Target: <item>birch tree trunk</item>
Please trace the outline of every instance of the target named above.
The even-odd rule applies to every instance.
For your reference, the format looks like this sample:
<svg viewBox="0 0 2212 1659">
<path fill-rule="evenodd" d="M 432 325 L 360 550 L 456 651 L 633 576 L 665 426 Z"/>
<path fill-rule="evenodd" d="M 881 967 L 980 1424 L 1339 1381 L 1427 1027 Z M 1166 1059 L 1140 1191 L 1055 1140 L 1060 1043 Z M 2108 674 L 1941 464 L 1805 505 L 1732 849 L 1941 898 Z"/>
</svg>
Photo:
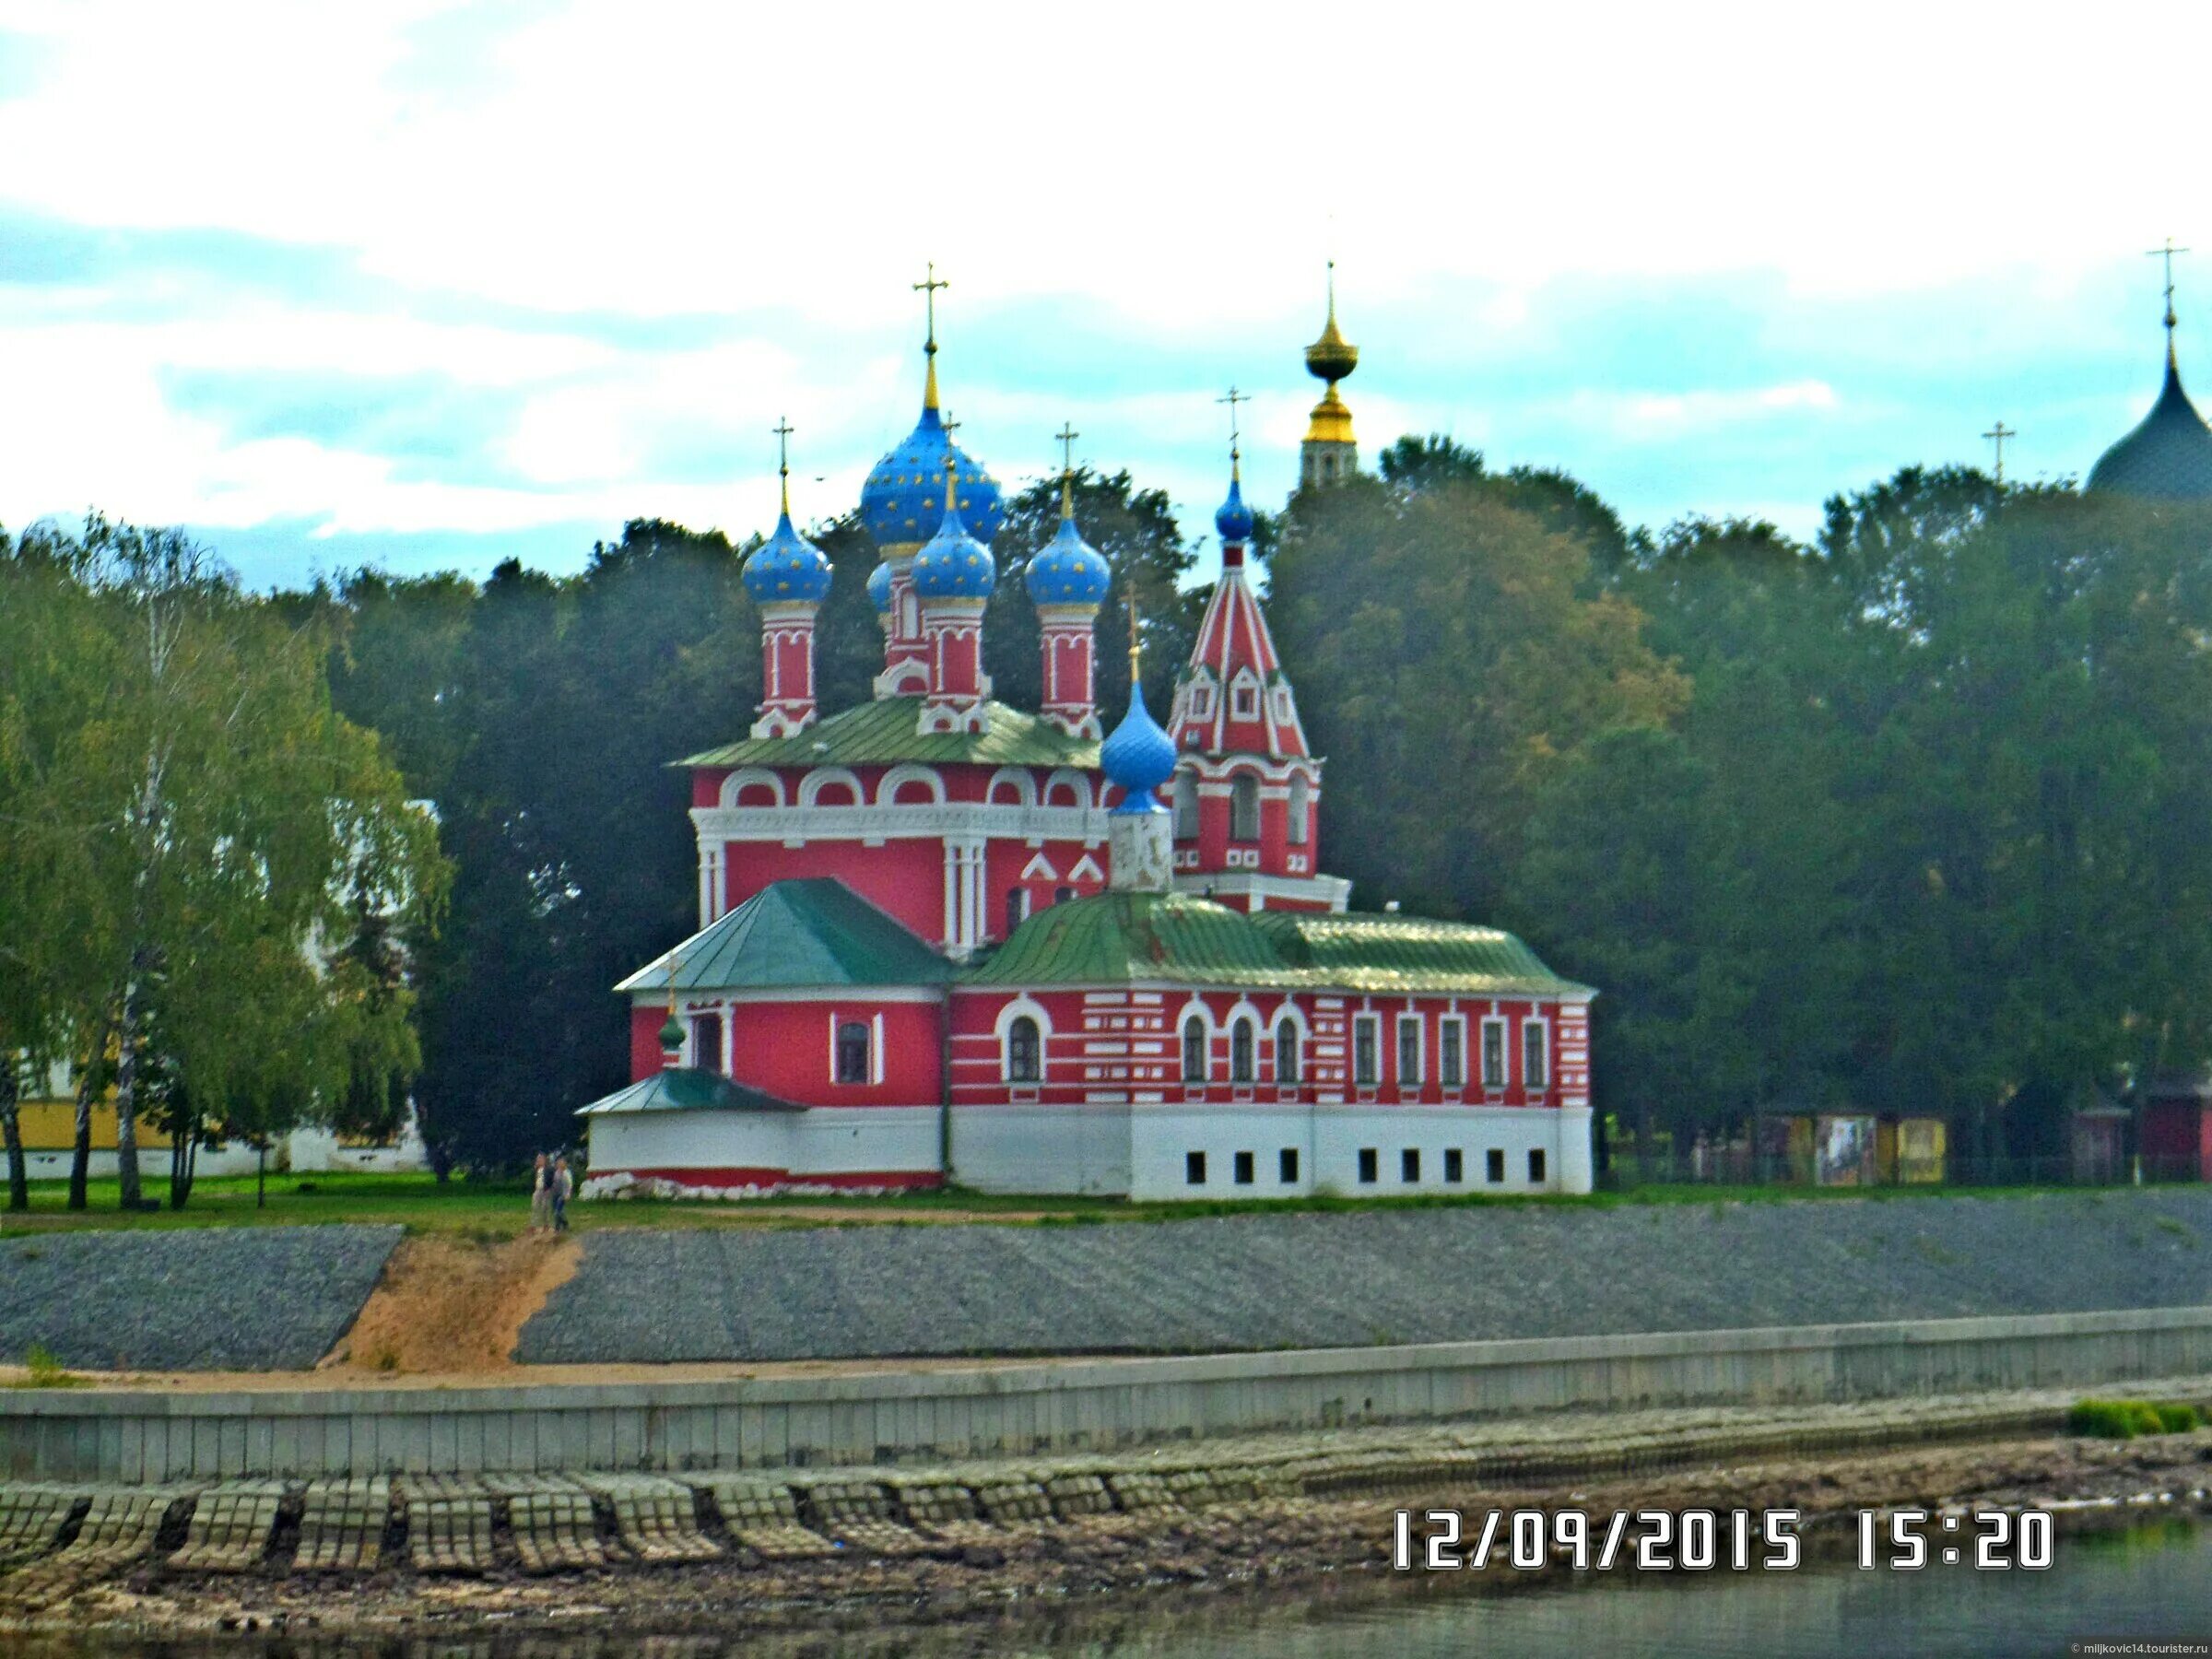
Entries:
<svg viewBox="0 0 2212 1659">
<path fill-rule="evenodd" d="M 0 1054 L 0 1142 L 4 1142 L 9 1164 L 7 1209 L 23 1212 L 29 1208 L 28 1173 L 18 1116 L 18 1081 L 16 1057 L 11 1053 Z"/>
<path fill-rule="evenodd" d="M 120 1207 L 128 1212 L 143 1208 L 135 1122 L 140 1052 L 142 964 L 135 958 L 132 971 L 124 989 L 119 1023 L 119 1053 L 115 1088 L 118 1170 L 121 1192 Z"/>
</svg>

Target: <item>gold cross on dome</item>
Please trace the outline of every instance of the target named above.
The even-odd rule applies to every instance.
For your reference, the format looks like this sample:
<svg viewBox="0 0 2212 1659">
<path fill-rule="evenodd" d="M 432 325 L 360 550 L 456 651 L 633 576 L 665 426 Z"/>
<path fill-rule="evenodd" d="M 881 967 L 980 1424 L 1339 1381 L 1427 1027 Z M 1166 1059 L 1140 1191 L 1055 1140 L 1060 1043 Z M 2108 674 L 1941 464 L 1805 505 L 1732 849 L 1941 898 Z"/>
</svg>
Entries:
<svg viewBox="0 0 2212 1659">
<path fill-rule="evenodd" d="M 927 339 L 930 347 L 935 347 L 934 303 L 935 290 L 950 287 L 948 280 L 935 278 L 934 275 L 934 262 L 925 262 L 925 280 L 912 285 L 914 291 L 924 291 L 927 320 Z"/>
<path fill-rule="evenodd" d="M 783 512 L 788 515 L 788 438 L 794 429 L 789 423 L 786 416 L 780 416 L 778 427 L 771 429 L 779 437 L 779 472 L 782 487 Z"/>
<path fill-rule="evenodd" d="M 1054 436 L 1064 445 L 1064 475 L 1072 473 L 1072 444 L 1081 435 L 1072 428 L 1072 423 L 1064 422 L 1063 429 Z"/>
<path fill-rule="evenodd" d="M 2017 429 L 2008 429 L 2000 418 L 1991 429 L 1982 434 L 1983 438 L 1992 441 L 1994 448 L 1994 481 L 2002 485 L 2004 478 L 2004 445 L 2006 440 L 2018 436 Z"/>
<path fill-rule="evenodd" d="M 2191 253 L 2192 249 L 2176 245 L 2171 237 L 2167 236 L 2161 248 L 2147 251 L 2147 256 L 2159 257 L 2163 260 L 2164 271 L 2165 326 L 2171 332 L 2176 325 L 2173 300 L 2174 289 L 2172 262 L 2174 255 Z"/>
<path fill-rule="evenodd" d="M 1216 399 L 1217 403 L 1230 406 L 1231 423 L 1232 448 L 1240 438 L 1240 423 L 1237 406 L 1242 403 L 1252 401 L 1252 395 L 1241 393 L 1233 383 L 1223 397 Z"/>
</svg>

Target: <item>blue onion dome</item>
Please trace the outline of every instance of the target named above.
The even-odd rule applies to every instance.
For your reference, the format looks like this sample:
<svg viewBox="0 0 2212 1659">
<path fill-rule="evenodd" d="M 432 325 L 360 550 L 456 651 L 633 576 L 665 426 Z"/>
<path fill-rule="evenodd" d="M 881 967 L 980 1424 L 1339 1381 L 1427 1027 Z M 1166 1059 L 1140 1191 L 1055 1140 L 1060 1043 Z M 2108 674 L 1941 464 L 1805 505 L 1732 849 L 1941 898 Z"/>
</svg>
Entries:
<svg viewBox="0 0 2212 1659">
<path fill-rule="evenodd" d="M 1147 712 L 1140 683 L 1133 681 L 1129 710 L 1100 747 L 1100 762 L 1106 778 L 1124 790 L 1124 799 L 1112 810 L 1116 813 L 1140 814 L 1163 810 L 1153 793 L 1174 774 L 1178 756 L 1172 740 Z"/>
<path fill-rule="evenodd" d="M 2088 491 L 2164 500 L 2212 500 L 2212 433 L 2183 390 L 2171 343 L 2161 394 L 2146 418 L 2107 450 L 2089 473 L 2086 485 Z"/>
<path fill-rule="evenodd" d="M 994 590 L 996 576 L 994 561 L 988 547 L 969 534 L 958 505 L 947 505 L 935 535 L 912 558 L 912 579 L 915 592 L 924 599 L 987 599 Z M 959 492 L 940 485 L 940 496 Z"/>
<path fill-rule="evenodd" d="M 1249 542 L 1254 531 L 1254 514 L 1243 500 L 1237 466 L 1232 455 L 1232 478 L 1229 495 L 1215 515 L 1217 532 L 1223 544 L 1241 544 Z"/>
<path fill-rule="evenodd" d="M 1028 562 L 1024 582 L 1032 603 L 1039 605 L 1079 605 L 1096 606 L 1103 603 L 1111 586 L 1112 573 L 1108 560 L 1081 538 L 1064 494 L 1063 515 L 1056 535 Z"/>
<path fill-rule="evenodd" d="M 870 602 L 878 614 L 888 614 L 891 606 L 892 569 L 888 562 L 878 562 L 872 571 L 865 583 L 865 590 Z"/>
<path fill-rule="evenodd" d="M 795 533 L 787 510 L 782 513 L 774 535 L 747 558 L 741 577 L 756 602 L 802 602 L 818 604 L 829 594 L 832 577 L 830 562 L 818 547 Z"/>
<path fill-rule="evenodd" d="M 994 536 L 1004 518 L 1000 487 L 980 465 L 952 441 L 933 395 L 912 431 L 877 464 L 864 485 L 860 502 L 863 521 L 879 547 L 910 546 L 925 540 L 942 517 L 946 504 L 944 490 L 947 457 L 956 465 L 959 497 L 957 504 L 975 536 L 987 543 Z"/>
</svg>

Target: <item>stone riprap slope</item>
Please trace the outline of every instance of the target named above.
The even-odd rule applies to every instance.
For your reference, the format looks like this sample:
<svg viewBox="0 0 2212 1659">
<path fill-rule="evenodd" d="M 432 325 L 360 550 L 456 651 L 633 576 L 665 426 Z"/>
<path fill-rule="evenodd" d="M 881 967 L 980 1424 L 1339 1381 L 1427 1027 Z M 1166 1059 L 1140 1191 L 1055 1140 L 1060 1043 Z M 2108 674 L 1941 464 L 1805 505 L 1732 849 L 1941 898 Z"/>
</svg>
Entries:
<svg viewBox="0 0 2212 1659">
<path fill-rule="evenodd" d="M 579 1271 L 524 1329 L 518 1357 L 525 1362 L 638 1362 L 1069 1353 L 1155 1353 L 1436 1342 L 2193 1305 L 2212 1302 L 2212 1192 L 2194 1188 L 1985 1199 L 1959 1197 L 1584 1207 L 1505 1206 L 1055 1226 L 865 1227 L 798 1230 L 608 1230 L 589 1235 Z"/>
<path fill-rule="evenodd" d="M 42 1347 L 67 1366 L 137 1370 L 288 1370 L 311 1368 L 335 1344 L 358 1316 L 402 1234 L 398 1226 L 336 1226 L 48 1233 L 0 1240 L 0 1361 L 21 1362 L 33 1346 Z"/>
</svg>

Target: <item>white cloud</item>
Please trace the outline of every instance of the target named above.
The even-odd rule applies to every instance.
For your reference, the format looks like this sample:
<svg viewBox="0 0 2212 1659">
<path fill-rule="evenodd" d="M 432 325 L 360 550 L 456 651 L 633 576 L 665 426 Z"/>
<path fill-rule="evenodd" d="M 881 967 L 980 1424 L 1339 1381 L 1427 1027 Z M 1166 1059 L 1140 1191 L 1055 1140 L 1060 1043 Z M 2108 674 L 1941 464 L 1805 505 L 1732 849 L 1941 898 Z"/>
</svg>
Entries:
<svg viewBox="0 0 2212 1659">
<path fill-rule="evenodd" d="M 0 286 L 0 370 L 22 394 L 0 409 L 0 516 L 94 498 L 138 515 L 246 524 L 253 512 L 300 511 L 330 525 L 527 527 L 608 501 L 747 524 L 768 488 L 766 424 L 786 411 L 801 428 L 802 494 L 849 488 L 911 418 L 919 262 L 946 269 L 948 348 L 995 303 L 1053 294 L 1136 335 L 1175 340 L 1212 377 L 1226 330 L 1279 329 L 1285 344 L 1247 417 L 1254 494 L 1288 487 L 1313 387 L 1297 371 L 1327 253 L 1340 258 L 1350 327 L 1416 310 L 1454 343 L 1538 327 L 1536 297 L 1562 276 L 1677 278 L 1762 271 L 1805 310 L 2000 276 L 2015 297 L 2062 294 L 2136 258 L 2202 191 L 2194 100 L 2154 97 L 2158 64 L 2204 61 L 2212 8 L 2109 4 L 2087 30 L 2008 26 L 1980 6 L 1876 0 L 1841 12 L 1745 4 L 1462 8 L 1293 2 L 1262 9 L 1130 0 L 1112 13 L 1011 4 L 705 7 L 677 0 L 578 0 L 523 15 L 426 0 L 338 6 L 278 0 L 0 0 L 0 28 L 36 42 L 0 112 L 10 200 L 91 227 L 219 230 L 338 251 L 375 276 L 507 306 L 600 310 L 637 317 L 772 312 L 842 336 L 811 356 L 770 333 L 694 351 L 626 349 L 586 335 L 378 314 L 311 293 L 211 303 L 180 322 L 99 322 L 100 292 Z M 342 447 L 243 441 L 164 404 L 160 376 L 178 368 L 440 375 L 513 400 L 497 451 L 519 476 L 498 488 L 426 480 Z M 1134 393 L 1079 406 L 1006 365 L 998 384 L 947 387 L 1004 477 L 1047 470 L 1050 429 L 1072 415 L 1092 451 L 1210 504 L 1222 427 L 1205 396 Z M 1628 364 L 1549 409 L 1612 441 L 1654 446 L 1758 420 L 1836 414 L 1841 394 L 1811 367 L 1748 390 L 1718 389 L 1689 358 Z M 1392 362 L 1373 353 L 1348 391 L 1371 451 L 1410 421 L 1503 443 L 1486 387 L 1447 404 L 1394 387 Z M 707 488 L 652 476 L 672 433 L 729 429 L 729 483 Z"/>
</svg>

